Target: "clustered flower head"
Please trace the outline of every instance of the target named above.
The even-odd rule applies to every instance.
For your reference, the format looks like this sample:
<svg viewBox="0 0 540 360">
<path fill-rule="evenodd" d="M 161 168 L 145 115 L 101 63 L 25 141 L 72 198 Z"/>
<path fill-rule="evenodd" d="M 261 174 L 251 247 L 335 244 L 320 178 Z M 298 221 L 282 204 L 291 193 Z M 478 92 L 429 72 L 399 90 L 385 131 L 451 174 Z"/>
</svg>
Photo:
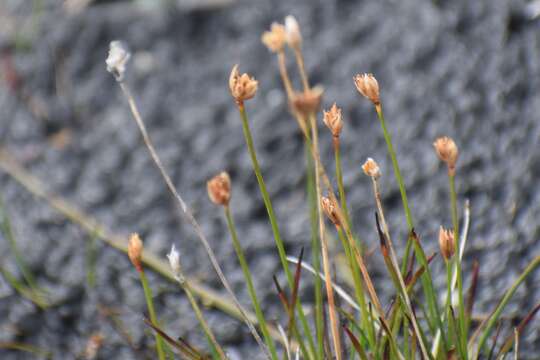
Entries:
<svg viewBox="0 0 540 360">
<path fill-rule="evenodd" d="M 275 22 L 272 23 L 270 31 L 264 32 L 261 38 L 264 45 L 271 51 L 276 53 L 282 51 L 284 46 L 286 42 L 286 33 L 284 25 Z"/>
<path fill-rule="evenodd" d="M 328 111 L 324 111 L 323 120 L 325 124 L 330 130 L 335 138 L 339 136 L 343 127 L 342 114 L 341 108 L 337 107 L 335 102 Z"/>
<path fill-rule="evenodd" d="M 455 252 L 455 241 L 453 232 L 451 230 L 445 229 L 440 225 L 439 234 L 439 240 L 440 250 L 443 258 L 447 261 L 452 258 Z"/>
<path fill-rule="evenodd" d="M 340 226 L 340 222 L 337 210 L 337 204 L 330 198 L 329 197 L 321 196 L 321 206 L 323 211 L 330 221 L 336 226 Z"/>
<path fill-rule="evenodd" d="M 290 47 L 296 51 L 300 50 L 302 42 L 302 38 L 299 25 L 295 17 L 291 15 L 287 15 L 285 19 L 285 27 L 286 39 L 287 43 Z"/>
<path fill-rule="evenodd" d="M 455 175 L 455 169 L 459 153 L 458 148 L 454 141 L 449 137 L 445 136 L 437 139 L 433 144 L 436 152 L 439 159 L 447 164 L 448 170 L 450 175 Z"/>
<path fill-rule="evenodd" d="M 232 69 L 229 80 L 229 85 L 230 91 L 233 97 L 237 103 L 241 103 L 246 100 L 250 99 L 254 97 L 257 91 L 258 87 L 258 82 L 252 77 L 251 77 L 246 73 L 240 75 L 237 64 Z"/>
<path fill-rule="evenodd" d="M 125 75 L 127 63 L 129 62 L 131 55 L 125 44 L 121 41 L 115 40 L 110 43 L 108 56 L 106 60 L 107 70 L 109 72 L 114 76 L 117 81 L 123 81 Z"/>
<path fill-rule="evenodd" d="M 371 74 L 358 74 L 353 78 L 357 89 L 360 93 L 362 95 L 373 102 L 373 104 L 377 106 L 380 105 L 380 101 L 379 86 L 377 81 L 375 77 Z"/>
<path fill-rule="evenodd" d="M 224 206 L 228 206 L 230 200 L 231 194 L 231 182 L 230 177 L 227 172 L 222 172 L 215 176 L 207 182 L 207 188 L 208 194 L 210 199 L 214 204 Z"/>
<path fill-rule="evenodd" d="M 362 166 L 362 169 L 367 176 L 374 178 L 379 178 L 381 175 L 380 169 L 376 161 L 375 161 L 371 158 L 367 158 L 367 159 Z"/>
<path fill-rule="evenodd" d="M 142 241 L 137 233 L 132 233 L 129 238 L 128 247 L 128 256 L 130 260 L 136 269 L 136 270 L 140 272 L 143 270 L 142 265 L 142 257 L 143 245 Z"/>
<path fill-rule="evenodd" d="M 306 91 L 299 93 L 294 93 L 291 102 L 292 110 L 299 114 L 308 115 L 317 112 L 320 106 L 324 89 L 321 85 L 317 85 L 312 88 Z"/>
</svg>

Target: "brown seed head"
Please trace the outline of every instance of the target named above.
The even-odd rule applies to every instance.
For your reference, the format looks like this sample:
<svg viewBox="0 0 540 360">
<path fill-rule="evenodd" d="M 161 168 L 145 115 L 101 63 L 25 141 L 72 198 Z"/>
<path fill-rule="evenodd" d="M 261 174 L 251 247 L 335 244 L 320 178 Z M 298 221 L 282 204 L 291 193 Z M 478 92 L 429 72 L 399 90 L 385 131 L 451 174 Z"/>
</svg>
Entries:
<svg viewBox="0 0 540 360">
<path fill-rule="evenodd" d="M 141 272 L 143 270 L 142 265 L 141 259 L 142 259 L 143 244 L 138 234 L 134 233 L 129 236 L 128 251 L 128 256 L 130 260 L 135 267 L 137 271 Z"/>
<path fill-rule="evenodd" d="M 324 112 L 323 120 L 325 124 L 330 130 L 335 138 L 339 136 L 343 127 L 343 124 L 341 112 L 341 108 L 337 107 L 335 102 L 329 110 Z"/>
<path fill-rule="evenodd" d="M 286 39 L 287 43 L 293 50 L 298 51 L 300 50 L 302 42 L 302 38 L 299 25 L 295 17 L 291 15 L 285 16 L 285 25 Z"/>
<path fill-rule="evenodd" d="M 318 85 L 302 93 L 297 93 L 293 94 L 291 101 L 291 105 L 294 112 L 306 115 L 317 112 L 320 106 L 323 93 L 324 93 L 324 87 Z"/>
<path fill-rule="evenodd" d="M 459 153 L 458 148 L 454 141 L 449 137 L 444 136 L 437 139 L 433 144 L 436 152 L 439 159 L 447 164 L 449 173 L 453 176 L 455 173 L 455 169 Z"/>
<path fill-rule="evenodd" d="M 325 214 L 335 226 L 340 226 L 340 222 L 339 217 L 337 211 L 337 204 L 331 200 L 331 198 L 323 196 L 321 196 L 321 206 Z"/>
<path fill-rule="evenodd" d="M 368 158 L 362 166 L 362 168 L 365 174 L 373 178 L 379 178 L 381 175 L 380 169 L 377 163 L 372 158 Z"/>
<path fill-rule="evenodd" d="M 273 52 L 277 52 L 282 51 L 286 41 L 286 34 L 285 27 L 281 24 L 275 22 L 272 23 L 270 31 L 264 32 L 261 38 L 263 43 L 269 50 Z"/>
<path fill-rule="evenodd" d="M 374 105 L 380 105 L 379 85 L 375 77 L 371 74 L 358 74 L 353 78 L 357 89 L 360 93 L 362 95 L 373 102 Z"/>
<path fill-rule="evenodd" d="M 222 172 L 215 176 L 207 182 L 207 188 L 208 194 L 210 199 L 214 204 L 224 206 L 228 206 L 230 200 L 231 194 L 231 182 L 230 177 L 227 172 Z"/>
<path fill-rule="evenodd" d="M 439 240 L 440 250 L 443 257 L 446 261 L 452 258 L 455 252 L 455 248 L 454 235 L 452 231 L 444 228 L 440 225 L 439 234 Z"/>
<path fill-rule="evenodd" d="M 254 97 L 257 91 L 258 87 L 258 82 L 252 77 L 251 77 L 246 73 L 240 75 L 238 69 L 238 65 L 235 65 L 232 70 L 230 76 L 229 81 L 229 85 L 230 91 L 234 99 L 239 103 Z"/>
</svg>

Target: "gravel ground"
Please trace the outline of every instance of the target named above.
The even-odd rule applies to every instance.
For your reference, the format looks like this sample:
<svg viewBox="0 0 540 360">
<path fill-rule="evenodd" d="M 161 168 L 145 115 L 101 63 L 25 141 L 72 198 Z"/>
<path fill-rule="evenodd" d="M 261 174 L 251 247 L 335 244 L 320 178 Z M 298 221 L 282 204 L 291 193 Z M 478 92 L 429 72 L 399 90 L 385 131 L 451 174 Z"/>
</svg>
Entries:
<svg viewBox="0 0 540 360">
<path fill-rule="evenodd" d="M 140 232 L 147 249 L 164 256 L 173 242 L 181 251 L 186 272 L 221 290 L 204 252 L 189 226 L 178 218 L 175 206 L 142 144 L 123 96 L 104 66 L 108 43 L 117 38 L 125 40 L 135 53 L 129 79 L 152 137 L 167 168 L 201 224 L 242 302 L 249 302 L 221 212 L 207 201 L 205 180 L 225 168 L 233 177 L 233 213 L 254 274 L 257 288 L 271 316 L 282 315 L 271 282 L 271 273 L 283 280 L 265 212 L 242 136 L 241 124 L 227 89 L 228 73 L 235 62 L 258 78 L 261 90 L 247 106 L 260 160 L 290 255 L 298 253 L 301 246 L 310 246 L 304 190 L 303 150 L 297 126 L 288 113 L 274 58 L 260 42 L 260 35 L 272 22 L 294 13 L 302 27 L 307 68 L 312 82 L 325 85 L 324 108 L 336 101 L 343 109 L 346 124 L 342 135 L 344 178 L 356 230 L 371 247 L 377 244 L 372 219 L 374 207 L 369 181 L 359 169 L 367 156 L 377 159 L 383 171 L 382 186 L 388 221 L 397 244 L 406 236 L 406 225 L 380 127 L 370 104 L 357 95 L 351 80 L 356 72 L 373 72 L 380 82 L 385 112 L 403 170 L 417 228 L 429 252 L 437 250 L 436 236 L 439 225 L 450 226 L 446 173 L 430 146 L 439 135 L 451 135 L 461 147 L 457 183 L 460 205 L 467 197 L 471 200 L 472 221 L 464 271 L 470 270 L 473 259 L 481 262 L 477 313 L 489 312 L 523 267 L 540 252 L 540 192 L 537 187 L 540 179 L 540 98 L 539 21 L 532 17 L 532 2 L 499 0 L 483 1 L 242 1 L 224 7 L 193 10 L 141 9 L 128 2 L 97 1 L 78 15 L 66 15 L 59 0 L 42 0 L 42 10 L 31 18 L 32 3 L 9 0 L 0 5 L 3 74 L 0 89 L 0 142 L 50 189 L 72 201 L 117 233 Z M 74 358 L 82 353 L 91 334 L 102 333 L 105 337 L 99 359 L 140 359 L 153 356 L 148 346 L 152 339 L 139 321 L 145 305 L 135 272 L 125 256 L 98 243 L 96 286 L 91 288 L 86 284 L 85 249 L 89 235 L 24 190 L 8 176 L 0 172 L 1 193 L 11 215 L 18 242 L 42 287 L 49 289 L 57 305 L 44 312 L 22 299 L 0 278 L 0 342 L 19 341 L 51 350 L 57 359 Z M 204 346 L 187 300 L 170 284 L 150 274 L 157 296 L 157 309 L 167 331 Z M 219 339 L 238 360 L 262 358 L 242 324 L 212 309 L 206 313 Z M 522 315 L 540 299 L 540 275 L 534 274 L 524 283 L 507 309 L 507 314 Z M 540 358 L 540 323 L 536 319 L 522 338 L 523 360 Z M 102 308 L 115 309 L 136 350 L 132 349 Z M 332 168 L 331 138 L 321 123 L 322 149 L 327 167 Z M 6 268 L 16 271 L 5 241 L 0 241 L 0 259 Z M 378 280 L 384 277 L 379 254 L 370 258 L 370 267 Z M 18 87 L 10 87 L 6 69 L 9 58 L 19 77 Z M 1 359 L 31 358 L 19 353 L 0 350 Z M 440 260 L 434 266 L 439 286 L 443 283 L 443 270 Z M 306 278 L 304 296 L 307 305 L 312 300 Z M 380 290 L 390 289 L 387 281 L 377 281 Z M 22 29 L 23 37 L 16 37 L 12 29 Z"/>
</svg>

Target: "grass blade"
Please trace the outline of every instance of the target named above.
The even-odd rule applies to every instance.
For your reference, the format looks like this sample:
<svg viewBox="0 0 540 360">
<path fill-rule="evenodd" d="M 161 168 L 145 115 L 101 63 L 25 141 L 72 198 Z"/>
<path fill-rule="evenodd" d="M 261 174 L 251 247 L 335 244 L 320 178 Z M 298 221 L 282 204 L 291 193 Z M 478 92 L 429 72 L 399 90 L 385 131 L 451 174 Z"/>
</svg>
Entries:
<svg viewBox="0 0 540 360">
<path fill-rule="evenodd" d="M 343 328 L 345 332 L 351 341 L 355 350 L 356 350 L 362 360 L 367 360 L 367 356 L 365 352 L 357 338 L 351 330 L 345 325 L 343 325 Z"/>
<path fill-rule="evenodd" d="M 178 350 L 182 355 L 186 356 L 189 360 L 193 359 L 194 360 L 198 360 L 206 358 L 197 351 L 192 347 L 187 345 L 183 342 L 175 340 L 148 319 L 145 317 L 143 320 L 146 325 L 150 327 L 162 338 L 174 348 Z"/>
<path fill-rule="evenodd" d="M 478 358 L 493 327 L 498 320 L 501 314 L 505 307 L 512 297 L 517 289 L 529 274 L 535 270 L 540 264 L 540 256 L 538 256 L 532 260 L 526 268 L 514 283 L 507 291 L 487 321 L 485 328 L 480 338 L 477 349 L 475 359 L 479 359 Z M 485 322 L 484 321 L 479 327 L 480 330 Z"/>
<path fill-rule="evenodd" d="M 540 303 L 538 303 L 525 317 L 519 324 L 515 329 L 515 330 L 520 337 L 525 328 L 532 320 L 536 314 L 540 309 Z M 503 344 L 496 357 L 498 359 L 502 355 L 508 352 L 512 345 L 513 341 L 515 337 L 514 334 L 510 334 L 505 340 Z"/>
</svg>

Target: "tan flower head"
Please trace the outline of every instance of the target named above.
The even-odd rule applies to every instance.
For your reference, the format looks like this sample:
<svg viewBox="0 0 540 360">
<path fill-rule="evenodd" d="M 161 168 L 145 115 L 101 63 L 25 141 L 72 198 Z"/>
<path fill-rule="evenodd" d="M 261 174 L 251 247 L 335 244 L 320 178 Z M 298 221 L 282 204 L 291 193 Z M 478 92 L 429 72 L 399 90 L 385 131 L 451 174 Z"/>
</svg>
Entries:
<svg viewBox="0 0 540 360">
<path fill-rule="evenodd" d="M 452 231 L 444 228 L 440 225 L 439 234 L 439 240 L 440 250 L 443 258 L 447 261 L 452 258 L 455 252 L 455 244 L 454 235 Z"/>
<path fill-rule="evenodd" d="M 305 92 L 293 94 L 291 102 L 292 109 L 296 112 L 301 114 L 306 115 L 317 112 L 320 106 L 323 93 L 324 93 L 324 87 L 318 85 Z"/>
<path fill-rule="evenodd" d="M 433 144 L 436 152 L 439 159 L 447 164 L 449 173 L 453 176 L 455 173 L 455 169 L 459 153 L 458 148 L 454 141 L 449 137 L 444 136 L 437 139 Z"/>
<path fill-rule="evenodd" d="M 246 73 L 240 75 L 238 69 L 238 65 L 235 65 L 232 70 L 230 76 L 229 81 L 229 85 L 230 91 L 234 99 L 239 103 L 254 97 L 257 91 L 258 87 L 258 82 L 252 77 L 251 77 Z"/>
<path fill-rule="evenodd" d="M 322 209 L 325 214 L 335 226 L 340 226 L 340 222 L 337 210 L 337 205 L 329 197 L 321 196 L 321 205 Z"/>
<path fill-rule="evenodd" d="M 331 131 L 334 137 L 339 137 L 340 134 L 343 127 L 343 124 L 341 112 L 341 108 L 337 107 L 335 102 L 329 110 L 324 112 L 323 120 L 325 124 Z"/>
<path fill-rule="evenodd" d="M 379 178 L 381 175 L 380 169 L 377 163 L 372 158 L 368 158 L 362 166 L 362 168 L 365 174 L 373 178 Z"/>
<path fill-rule="evenodd" d="M 231 182 L 230 177 L 227 172 L 222 172 L 215 176 L 207 182 L 207 189 L 209 197 L 212 202 L 217 205 L 228 206 L 230 200 L 231 194 Z"/>
<path fill-rule="evenodd" d="M 375 77 L 371 74 L 358 74 L 353 78 L 357 89 L 360 93 L 362 95 L 372 101 L 374 105 L 379 105 L 380 103 L 379 86 L 377 81 Z"/>
<path fill-rule="evenodd" d="M 130 260 L 135 267 L 137 271 L 142 272 L 142 264 L 141 262 L 142 258 L 143 244 L 138 234 L 134 233 L 130 235 L 128 245 L 128 256 Z"/>
<path fill-rule="evenodd" d="M 261 39 L 263 43 L 269 50 L 273 52 L 277 52 L 282 51 L 286 41 L 286 36 L 285 27 L 281 24 L 275 22 L 272 23 L 270 31 L 264 32 Z"/>
<path fill-rule="evenodd" d="M 293 49 L 297 51 L 301 49 L 300 48 L 302 43 L 302 38 L 299 25 L 295 17 L 291 15 L 285 16 L 285 24 L 286 40 L 288 45 Z"/>
</svg>

